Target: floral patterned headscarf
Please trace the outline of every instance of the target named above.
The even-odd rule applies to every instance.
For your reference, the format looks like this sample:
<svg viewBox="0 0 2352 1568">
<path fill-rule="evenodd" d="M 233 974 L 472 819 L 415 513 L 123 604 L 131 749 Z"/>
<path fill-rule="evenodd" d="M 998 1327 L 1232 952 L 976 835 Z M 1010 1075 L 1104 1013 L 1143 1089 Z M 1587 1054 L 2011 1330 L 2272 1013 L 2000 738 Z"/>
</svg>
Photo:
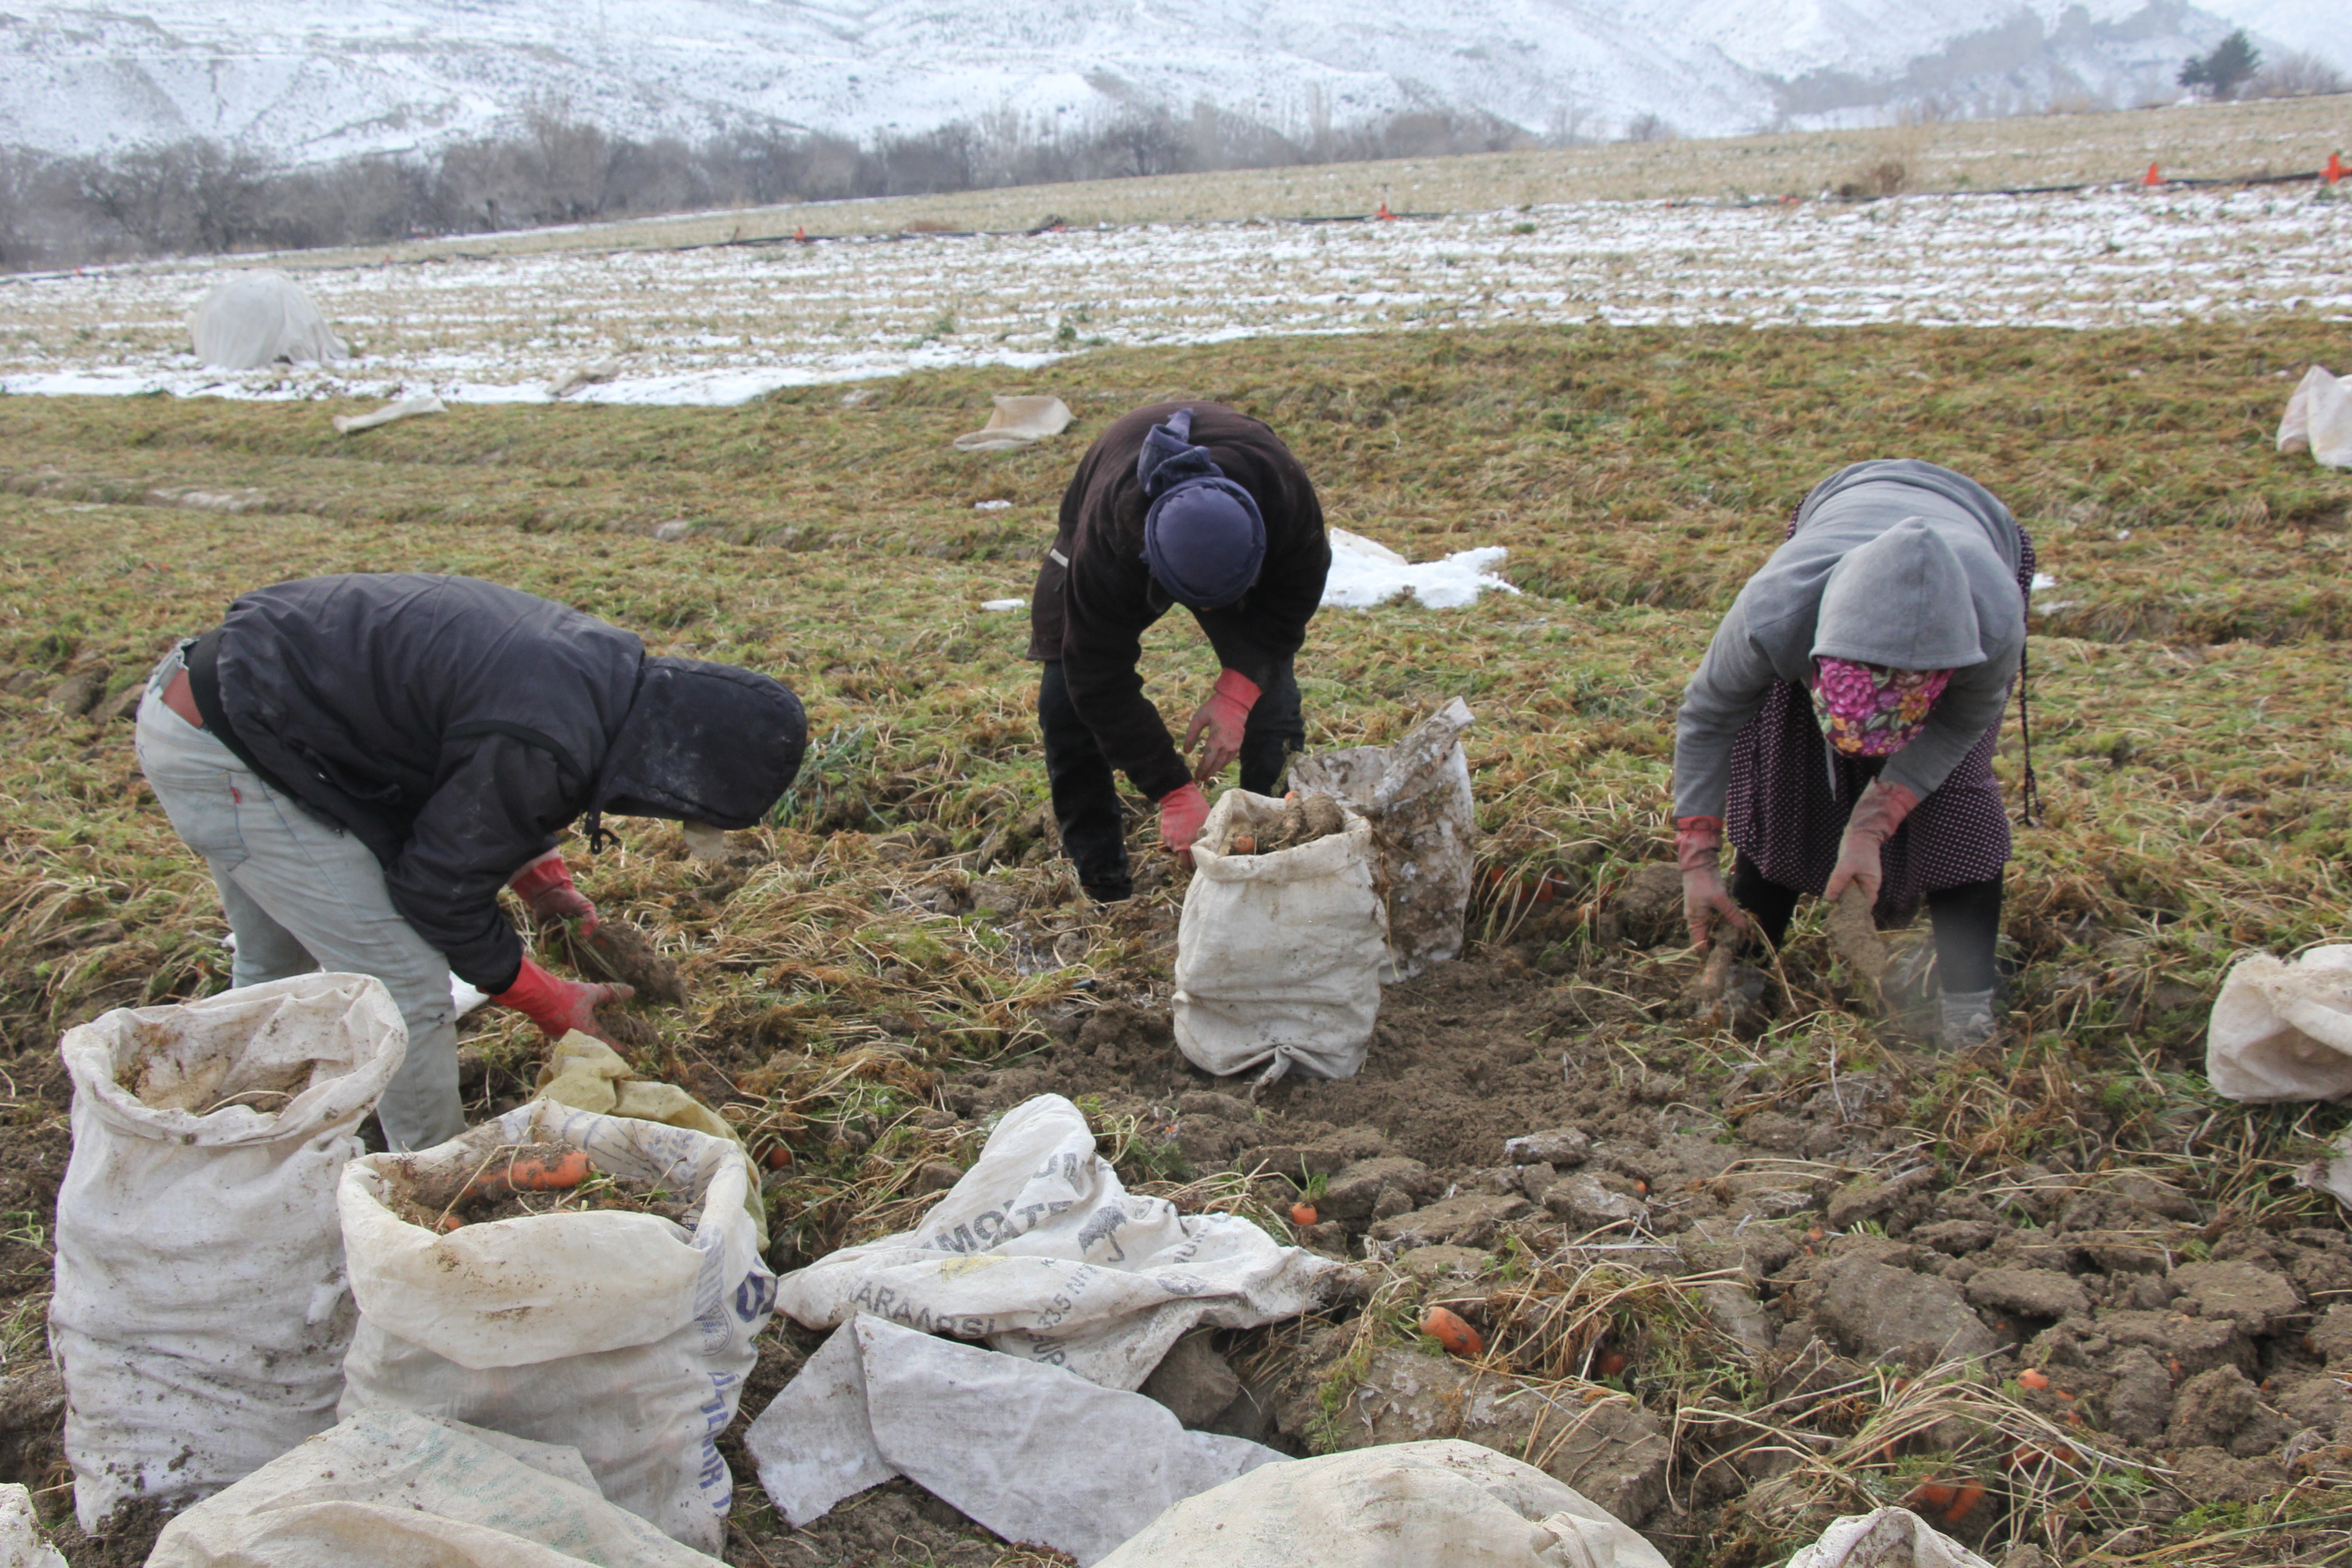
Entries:
<svg viewBox="0 0 2352 1568">
<path fill-rule="evenodd" d="M 1933 706 L 1948 685 L 1952 670 L 1900 670 L 1832 658 L 1819 658 L 1811 695 L 1825 735 L 1835 750 L 1851 756 L 1884 757 L 1902 749 L 1924 728 Z"/>
</svg>

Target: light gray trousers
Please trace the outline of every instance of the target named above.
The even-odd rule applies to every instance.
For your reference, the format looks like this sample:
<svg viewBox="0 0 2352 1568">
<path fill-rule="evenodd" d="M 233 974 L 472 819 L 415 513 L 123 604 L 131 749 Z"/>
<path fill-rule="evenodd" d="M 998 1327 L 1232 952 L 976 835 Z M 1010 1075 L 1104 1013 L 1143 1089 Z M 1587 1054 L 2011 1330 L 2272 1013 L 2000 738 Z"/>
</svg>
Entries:
<svg viewBox="0 0 2352 1568">
<path fill-rule="evenodd" d="M 375 976 L 386 985 L 408 1028 L 407 1053 L 377 1107 L 386 1139 L 394 1151 L 430 1147 L 463 1131 L 450 973 L 444 955 L 423 939 L 393 905 L 379 861 L 356 837 L 327 826 L 266 784 L 214 736 L 186 722 L 162 701 L 162 690 L 183 666 L 176 650 L 159 664 L 137 714 L 138 762 L 179 836 L 207 862 L 236 942 L 231 984 L 237 988 L 322 969 Z"/>
</svg>

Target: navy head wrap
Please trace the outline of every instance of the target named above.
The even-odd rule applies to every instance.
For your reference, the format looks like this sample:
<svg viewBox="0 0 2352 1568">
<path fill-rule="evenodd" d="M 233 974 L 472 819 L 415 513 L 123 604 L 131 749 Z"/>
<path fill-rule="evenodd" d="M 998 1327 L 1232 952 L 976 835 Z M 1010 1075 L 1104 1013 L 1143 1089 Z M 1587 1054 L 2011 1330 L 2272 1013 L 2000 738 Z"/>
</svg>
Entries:
<svg viewBox="0 0 2352 1568">
<path fill-rule="evenodd" d="M 1195 609 L 1219 609 L 1237 602 L 1255 582 L 1265 553 L 1265 527 L 1255 500 L 1244 488 L 1224 476 L 1204 447 L 1191 444 L 1192 409 L 1181 409 L 1149 432 L 1138 458 L 1137 478 L 1150 503 L 1144 523 L 1144 557 L 1155 580 L 1177 601 Z"/>
</svg>

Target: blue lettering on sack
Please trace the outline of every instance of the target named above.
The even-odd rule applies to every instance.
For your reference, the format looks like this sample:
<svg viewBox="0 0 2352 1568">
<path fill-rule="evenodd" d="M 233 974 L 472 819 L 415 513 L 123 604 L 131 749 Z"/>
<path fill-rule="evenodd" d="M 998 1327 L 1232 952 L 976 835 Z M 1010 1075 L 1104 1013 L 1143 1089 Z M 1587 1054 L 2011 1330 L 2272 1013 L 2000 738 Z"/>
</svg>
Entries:
<svg viewBox="0 0 2352 1568">
<path fill-rule="evenodd" d="M 736 1289 L 734 1309 L 739 1321 L 747 1323 L 761 1321 L 772 1310 L 777 1292 L 777 1279 L 764 1268 L 759 1268 L 747 1275 Z"/>
</svg>

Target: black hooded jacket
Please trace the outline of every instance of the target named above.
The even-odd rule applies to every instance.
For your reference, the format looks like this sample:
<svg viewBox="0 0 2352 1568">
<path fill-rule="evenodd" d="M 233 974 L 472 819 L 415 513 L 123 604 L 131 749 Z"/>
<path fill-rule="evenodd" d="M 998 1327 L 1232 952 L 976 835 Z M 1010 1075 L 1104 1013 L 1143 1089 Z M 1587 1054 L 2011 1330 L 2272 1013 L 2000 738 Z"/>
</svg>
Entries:
<svg viewBox="0 0 2352 1568">
<path fill-rule="evenodd" d="M 266 780 L 327 823 L 361 838 L 383 863 L 393 903 L 467 982 L 494 994 L 513 984 L 524 951 L 496 895 L 523 864 L 554 846 L 557 829 L 584 815 L 593 847 L 604 811 L 747 827 L 761 820 L 795 777 L 805 742 L 805 719 L 796 697 L 775 679 L 731 666 L 646 655 L 636 636 L 549 600 L 473 578 L 412 574 L 349 574 L 289 582 L 246 594 L 189 654 L 193 692 L 207 728 Z"/>
<path fill-rule="evenodd" d="M 1150 504 L 1137 474 L 1137 458 L 1152 428 L 1183 407 L 1192 410 L 1192 439 L 1207 449 L 1221 473 L 1251 493 L 1265 521 L 1267 551 L 1256 582 L 1236 605 L 1192 612 L 1223 664 L 1265 689 L 1303 644 L 1307 626 L 1320 602 L 1332 556 L 1318 497 L 1302 465 L 1267 426 L 1221 404 L 1189 401 L 1140 407 L 1110 424 L 1083 457 L 1060 504 L 1058 533 L 1037 578 L 1032 609 L 1031 659 L 1062 664 L 1071 700 L 1109 762 L 1154 801 L 1190 781 L 1192 773 L 1144 687 L 1138 667 L 1142 633 L 1172 605 L 1155 585 L 1144 559 L 1144 522 Z"/>
</svg>

